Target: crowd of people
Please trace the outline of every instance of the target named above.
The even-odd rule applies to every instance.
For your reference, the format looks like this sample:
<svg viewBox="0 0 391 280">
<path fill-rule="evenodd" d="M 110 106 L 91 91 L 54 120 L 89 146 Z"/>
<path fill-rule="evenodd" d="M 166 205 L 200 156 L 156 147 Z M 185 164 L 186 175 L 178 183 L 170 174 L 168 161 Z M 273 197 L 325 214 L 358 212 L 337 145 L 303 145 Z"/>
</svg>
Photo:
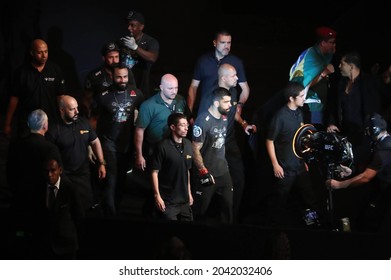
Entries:
<svg viewBox="0 0 391 280">
<path fill-rule="evenodd" d="M 242 155 L 244 148 L 238 140 L 238 135 L 257 135 L 255 160 L 262 169 L 256 183 L 259 188 L 267 188 L 266 205 L 264 224 L 272 226 L 309 226 L 303 215 L 309 209 L 317 214 L 316 227 L 325 228 L 330 227 L 327 210 L 322 204 L 323 194 L 327 188 L 337 189 L 364 183 L 382 191 L 382 221 L 371 226 L 367 223 L 363 230 L 389 230 L 391 203 L 389 197 L 391 165 L 387 156 L 389 149 L 387 128 L 389 120 L 390 78 L 389 69 L 381 75 L 362 71 L 360 54 L 353 51 L 343 55 L 338 65 L 340 77 L 328 77 L 337 73 L 332 58 L 336 50 L 337 32 L 329 27 L 319 27 L 316 31 L 316 43 L 301 53 L 289 71 L 289 79 L 269 110 L 270 119 L 259 122 L 256 117 L 251 121 L 246 121 L 242 114 L 250 95 L 250 87 L 246 77 L 245 65 L 239 57 L 231 53 L 232 35 L 226 30 L 217 31 L 213 40 L 213 50 L 201 55 L 196 63 L 186 98 L 178 93 L 179 79 L 171 73 L 162 74 L 158 90 L 152 89 L 150 71 L 159 56 L 159 41 L 144 32 L 145 18 L 140 12 L 130 11 L 126 18 L 128 34 L 103 46 L 101 51 L 103 64 L 89 72 L 86 78 L 82 97 L 76 97 L 66 90 L 67 83 L 59 66 L 49 60 L 49 46 L 43 39 L 35 39 L 31 44 L 31 60 L 15 72 L 3 133 L 11 139 L 7 159 L 7 180 L 12 193 L 10 212 L 15 230 L 31 234 L 34 245 L 44 246 L 45 250 L 31 250 L 32 257 L 37 252 L 57 258 L 76 258 L 78 247 L 77 226 L 88 216 L 117 217 L 129 173 L 138 179 L 131 182 L 147 186 L 143 215 L 148 218 L 189 222 L 206 222 L 230 224 L 243 222 L 243 209 L 246 180 L 246 165 Z M 354 165 L 344 168 L 346 181 L 331 180 L 293 152 L 292 143 L 298 129 L 308 122 L 330 133 L 342 133 L 351 142 L 354 156 Z M 299 208 L 292 223 L 292 204 Z M 27 167 L 28 173 L 21 177 L 18 171 Z M 261 146 L 267 152 L 260 156 Z"/>
</svg>

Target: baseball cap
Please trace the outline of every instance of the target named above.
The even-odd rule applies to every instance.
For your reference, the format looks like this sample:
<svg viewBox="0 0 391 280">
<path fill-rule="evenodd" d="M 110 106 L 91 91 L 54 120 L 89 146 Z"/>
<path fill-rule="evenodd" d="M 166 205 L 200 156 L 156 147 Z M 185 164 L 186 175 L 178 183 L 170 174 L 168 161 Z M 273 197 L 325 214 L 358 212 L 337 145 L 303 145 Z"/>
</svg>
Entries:
<svg viewBox="0 0 391 280">
<path fill-rule="evenodd" d="M 130 11 L 128 14 L 126 19 L 129 21 L 137 21 L 142 24 L 145 24 L 145 19 L 143 15 L 143 14 L 140 13 L 136 11 Z"/>
<path fill-rule="evenodd" d="M 109 52 L 113 51 L 117 51 L 119 52 L 120 50 L 116 43 L 111 42 L 103 46 L 101 51 L 102 55 L 103 56 L 107 55 Z"/>
<path fill-rule="evenodd" d="M 329 39 L 336 38 L 337 34 L 336 31 L 329 27 L 321 26 L 323 27 L 318 27 L 316 30 L 316 35 L 318 39 L 318 41 L 328 41 Z"/>
</svg>

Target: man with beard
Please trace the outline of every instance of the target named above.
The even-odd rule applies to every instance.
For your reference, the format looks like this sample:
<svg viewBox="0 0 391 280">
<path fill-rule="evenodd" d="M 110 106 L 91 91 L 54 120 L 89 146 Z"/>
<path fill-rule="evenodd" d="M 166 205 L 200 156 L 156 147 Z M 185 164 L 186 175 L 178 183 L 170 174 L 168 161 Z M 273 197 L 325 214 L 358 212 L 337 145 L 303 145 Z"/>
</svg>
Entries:
<svg viewBox="0 0 391 280">
<path fill-rule="evenodd" d="M 195 191 L 194 204 L 196 220 L 201 220 L 206 221 L 211 217 L 210 208 L 212 200 L 216 193 L 219 197 L 219 207 L 216 208 L 219 216 L 217 219 L 223 223 L 233 223 L 233 186 L 225 154 L 225 145 L 227 130 L 227 116 L 231 108 L 231 93 L 225 88 L 220 87 L 213 91 L 213 96 L 212 103 L 207 111 L 203 112 L 196 118 L 193 129 L 193 139 L 192 143 L 195 168 L 195 176 L 198 180 Z"/>
<path fill-rule="evenodd" d="M 256 132 L 256 126 L 248 124 L 246 120 L 244 120 L 237 110 L 238 106 L 238 100 L 237 85 L 238 77 L 235 67 L 227 63 L 223 63 L 218 69 L 218 86 L 225 88 L 231 92 L 231 104 L 232 106 L 227 116 L 227 130 L 225 146 L 225 153 L 234 187 L 233 202 L 234 218 L 234 222 L 239 221 L 240 217 L 239 216 L 241 201 L 245 186 L 245 171 L 241 151 L 238 144 L 238 141 L 235 129 L 235 121 L 241 126 L 244 132 L 248 135 Z"/>
<path fill-rule="evenodd" d="M 89 118 L 92 117 L 96 114 L 97 100 L 99 94 L 107 90 L 113 83 L 112 71 L 111 67 L 114 65 L 119 63 L 120 59 L 120 49 L 116 43 L 110 42 L 102 47 L 101 51 L 103 63 L 104 64 L 96 68 L 89 72 L 86 78 L 83 96 L 83 109 L 87 112 L 83 113 Z M 135 85 L 135 80 L 132 71 L 129 71 L 128 76 L 128 83 Z M 97 119 L 91 118 L 95 120 Z"/>
<path fill-rule="evenodd" d="M 90 145 L 99 162 L 98 175 L 100 179 L 105 178 L 106 174 L 105 163 L 101 143 L 99 139 L 87 120 L 79 116 L 78 105 L 76 99 L 68 95 L 62 95 L 59 99 L 59 107 L 61 119 L 56 125 L 50 128 L 46 135 L 49 140 L 58 146 L 63 161 L 64 173 L 76 187 L 77 194 L 81 201 L 85 211 L 91 208 L 93 199 L 90 177 L 90 171 L 88 159 L 88 146 Z"/>
<path fill-rule="evenodd" d="M 135 109 L 139 107 L 143 99 L 143 93 L 133 85 L 128 84 L 128 74 L 130 70 L 124 65 L 112 65 L 113 85 L 107 90 L 98 95 L 98 106 L 97 133 L 101 141 L 104 154 L 107 164 L 107 176 L 102 190 L 102 194 L 97 193 L 101 198 L 103 210 L 105 215 L 112 216 L 116 215 L 116 205 L 120 196 L 119 188 L 125 184 L 126 180 L 126 172 L 130 169 L 133 156 L 134 122 L 134 115 Z"/>
<path fill-rule="evenodd" d="M 213 42 L 214 50 L 201 55 L 198 60 L 195 67 L 191 83 L 188 89 L 187 103 L 194 116 L 208 110 L 213 98 L 211 93 L 218 85 L 218 67 L 225 63 L 232 65 L 237 71 L 238 104 L 236 108 L 239 115 L 242 113 L 242 108 L 248 99 L 250 91 L 245 72 L 243 61 L 235 55 L 231 53 L 232 36 L 227 30 L 220 30 L 215 35 Z M 197 92 L 200 92 L 199 97 L 197 101 Z M 198 101 L 199 102 L 198 110 L 196 110 Z"/>
</svg>

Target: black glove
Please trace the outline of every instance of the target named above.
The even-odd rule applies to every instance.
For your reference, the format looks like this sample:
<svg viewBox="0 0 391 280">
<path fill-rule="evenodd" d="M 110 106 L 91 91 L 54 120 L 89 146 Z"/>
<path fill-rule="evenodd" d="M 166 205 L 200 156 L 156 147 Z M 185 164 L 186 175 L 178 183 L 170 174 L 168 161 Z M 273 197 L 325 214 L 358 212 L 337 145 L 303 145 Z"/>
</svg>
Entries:
<svg viewBox="0 0 391 280">
<path fill-rule="evenodd" d="M 210 174 L 206 168 L 205 168 L 200 171 L 200 182 L 202 186 L 210 186 L 215 184 L 215 181 L 212 175 L 213 174 Z"/>
</svg>

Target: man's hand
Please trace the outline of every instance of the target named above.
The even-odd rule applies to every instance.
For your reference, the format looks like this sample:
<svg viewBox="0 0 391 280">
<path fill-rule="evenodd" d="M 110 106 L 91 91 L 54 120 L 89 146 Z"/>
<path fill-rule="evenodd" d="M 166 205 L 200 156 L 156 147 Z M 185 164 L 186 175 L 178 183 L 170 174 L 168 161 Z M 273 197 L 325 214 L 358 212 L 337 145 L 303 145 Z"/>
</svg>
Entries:
<svg viewBox="0 0 391 280">
<path fill-rule="evenodd" d="M 336 132 L 340 132 L 340 131 L 337 126 L 336 126 L 332 124 L 327 127 L 327 132 L 332 133 Z"/>
<path fill-rule="evenodd" d="M 343 184 L 343 181 L 339 181 L 332 179 L 330 179 L 326 181 L 326 186 L 331 188 L 334 189 L 338 189 L 347 187 Z"/>
<path fill-rule="evenodd" d="M 88 146 L 88 157 L 90 162 L 94 164 L 96 163 L 97 158 L 92 149 L 91 146 Z"/>
<path fill-rule="evenodd" d="M 124 46 L 125 46 L 130 49 L 133 50 L 137 50 L 138 46 L 134 38 L 135 37 L 125 36 L 127 37 L 122 37 L 121 39 L 124 44 Z"/>
<path fill-rule="evenodd" d="M 206 168 L 204 168 L 200 170 L 199 174 L 200 178 L 200 182 L 202 186 L 210 186 L 215 184 L 215 182 L 214 178 L 209 172 Z"/>
<path fill-rule="evenodd" d="M 344 178 L 350 176 L 352 173 L 352 169 L 349 168 L 349 167 L 342 165 L 341 164 L 338 168 L 340 178 Z"/>
</svg>

